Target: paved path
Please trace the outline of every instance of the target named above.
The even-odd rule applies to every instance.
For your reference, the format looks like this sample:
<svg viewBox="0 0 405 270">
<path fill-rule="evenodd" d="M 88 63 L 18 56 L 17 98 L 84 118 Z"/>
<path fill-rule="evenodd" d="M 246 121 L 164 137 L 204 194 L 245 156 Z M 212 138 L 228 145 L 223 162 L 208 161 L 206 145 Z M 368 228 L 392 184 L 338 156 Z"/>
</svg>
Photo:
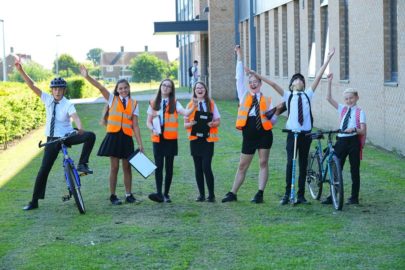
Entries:
<svg viewBox="0 0 405 270">
<path fill-rule="evenodd" d="M 86 104 L 101 103 L 105 103 L 105 99 L 103 97 L 99 97 L 97 98 L 90 98 L 74 99 L 70 99 L 70 101 L 74 104 Z M 152 99 L 156 96 L 155 94 L 151 95 L 152 94 L 144 94 L 136 95 L 137 94 L 134 95 L 137 101 L 148 101 Z M 189 93 L 177 93 L 176 96 L 177 99 L 189 99 L 191 98 L 191 94 Z"/>
</svg>

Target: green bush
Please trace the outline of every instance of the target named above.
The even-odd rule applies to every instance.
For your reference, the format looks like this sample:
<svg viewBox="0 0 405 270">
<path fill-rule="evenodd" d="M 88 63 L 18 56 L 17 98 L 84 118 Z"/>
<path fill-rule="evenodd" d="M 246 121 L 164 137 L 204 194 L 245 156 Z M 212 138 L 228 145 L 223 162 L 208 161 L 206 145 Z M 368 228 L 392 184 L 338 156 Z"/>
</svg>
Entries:
<svg viewBox="0 0 405 270">
<path fill-rule="evenodd" d="M 30 130 L 34 129 L 44 124 L 45 120 L 45 109 L 40 99 L 31 92 L 21 91 L 21 89 L 13 94 L 11 94 L 2 96 L 0 100 L 0 144 L 4 145 L 8 142 L 22 137 L 27 134 Z M 0 92 L 6 92 L 3 88 Z"/>
<path fill-rule="evenodd" d="M 65 94 L 66 98 L 71 99 L 75 98 L 75 99 L 84 97 L 84 87 L 85 83 L 83 79 L 79 78 L 75 78 L 71 79 L 68 79 L 67 82 L 67 90 Z"/>
</svg>

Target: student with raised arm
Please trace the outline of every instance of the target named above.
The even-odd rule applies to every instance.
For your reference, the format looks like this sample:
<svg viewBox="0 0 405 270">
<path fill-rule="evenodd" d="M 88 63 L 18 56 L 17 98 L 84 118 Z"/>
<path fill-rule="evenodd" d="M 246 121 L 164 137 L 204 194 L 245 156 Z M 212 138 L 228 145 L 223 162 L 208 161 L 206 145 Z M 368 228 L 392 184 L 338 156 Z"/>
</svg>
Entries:
<svg viewBox="0 0 405 270">
<path fill-rule="evenodd" d="M 311 100 L 326 68 L 335 52 L 334 47 L 328 54 L 327 59 L 318 72 L 314 80 L 309 88 L 305 89 L 305 79 L 303 75 L 299 73 L 293 75 L 290 81 L 289 88 L 286 92 L 276 83 L 262 76 L 257 76 L 267 83 L 278 93 L 282 96 L 288 111 L 288 117 L 286 125 L 286 129 L 290 130 L 287 136 L 287 141 L 286 148 L 287 152 L 286 183 L 285 193 L 279 204 L 284 205 L 288 203 L 290 198 L 292 174 L 292 164 L 294 148 L 294 135 L 293 131 L 300 132 L 297 139 L 297 152 L 299 156 L 299 175 L 298 184 L 297 203 L 306 203 L 305 194 L 305 183 L 307 162 L 312 139 L 304 134 L 311 132 L 313 125 L 313 120 L 311 108 Z"/>
<path fill-rule="evenodd" d="M 103 122 L 106 126 L 107 132 L 106 136 L 101 144 L 97 156 L 106 156 L 110 158 L 110 173 L 109 177 L 110 195 L 110 200 L 113 205 L 118 205 L 122 204 L 121 200 L 117 197 L 116 193 L 117 177 L 119 169 L 119 162 L 121 159 L 124 176 L 125 196 L 125 202 L 130 203 L 134 203 L 138 200 L 132 195 L 132 173 L 130 164 L 128 158 L 134 151 L 133 137 L 135 137 L 139 148 L 143 153 L 143 146 L 138 122 L 139 112 L 139 107 L 137 102 L 130 94 L 130 86 L 127 80 L 122 79 L 117 82 L 113 93 L 111 93 L 102 85 L 88 74 L 87 70 L 84 66 L 80 66 L 81 72 L 83 77 L 99 90 L 107 102 Z"/>
<path fill-rule="evenodd" d="M 159 203 L 163 202 L 170 203 L 171 199 L 169 194 L 173 176 L 174 157 L 178 155 L 178 115 L 189 116 L 194 110 L 196 106 L 196 99 L 188 109 L 184 109 L 180 102 L 175 99 L 175 86 L 173 81 L 169 79 L 164 79 L 160 84 L 155 98 L 150 101 L 147 113 L 147 120 L 146 124 L 151 133 L 151 139 L 153 143 L 153 149 L 155 164 L 157 168 L 155 172 L 156 192 L 149 195 L 149 199 Z M 165 184 L 164 191 L 162 194 L 163 176 L 163 168 L 165 168 Z"/>
<path fill-rule="evenodd" d="M 249 86 L 247 90 L 244 84 L 244 70 L 240 46 L 236 45 L 235 50 L 237 56 L 236 77 L 236 82 L 239 101 L 239 106 L 236 124 L 236 128 L 242 131 L 243 140 L 239 163 L 232 188 L 221 201 L 226 202 L 237 201 L 237 193 L 240 187 L 243 183 L 248 169 L 256 151 L 258 151 L 259 161 L 258 191 L 251 200 L 252 203 L 263 203 L 263 193 L 268 180 L 268 164 L 270 149 L 272 145 L 273 139 L 272 129 L 273 125 L 276 121 L 277 116 L 275 114 L 271 120 L 266 117 L 266 113 L 273 108 L 271 98 L 264 96 L 261 90 L 262 83 L 260 78 L 252 71 L 247 68 L 244 68 L 249 74 Z"/>
<path fill-rule="evenodd" d="M 47 137 L 47 143 L 74 131 L 70 120 L 73 119 L 78 131 L 77 135 L 73 136 L 65 141 L 66 146 L 81 144 L 83 142 L 83 147 L 77 169 L 81 173 L 90 174 L 94 172 L 88 166 L 89 158 L 95 142 L 96 137 L 94 133 L 89 131 L 84 131 L 82 124 L 74 106 L 69 100 L 64 97 L 67 85 L 66 81 L 62 78 L 55 78 L 50 82 L 51 94 L 45 93 L 35 85 L 35 82 L 27 75 L 22 66 L 20 61 L 16 59 L 15 67 L 31 90 L 38 96 L 45 105 L 46 113 L 46 122 L 45 133 Z M 38 199 L 44 199 L 45 195 L 46 186 L 49 174 L 61 148 L 61 144 L 54 144 L 46 145 L 45 148 L 41 166 L 36 178 L 32 199 L 22 210 L 30 210 L 38 208 Z"/>
<path fill-rule="evenodd" d="M 337 137 L 337 141 L 334 147 L 335 152 L 341 162 L 341 168 L 343 169 L 347 156 L 349 156 L 350 168 L 352 184 L 351 197 L 348 199 L 347 204 L 359 204 L 360 178 L 360 161 L 362 158 L 362 149 L 364 145 L 367 131 L 365 112 L 356 104 L 359 99 L 358 92 L 354 89 L 350 88 L 345 90 L 343 94 L 345 104 L 338 104 L 336 100 L 333 99 L 331 90 L 332 86 L 333 75 L 332 73 L 328 75 L 328 83 L 327 100 L 337 111 L 340 118 L 340 123 L 339 128 L 344 133 L 339 133 Z M 321 202 L 324 204 L 331 204 L 332 200 L 330 196 Z"/>
</svg>

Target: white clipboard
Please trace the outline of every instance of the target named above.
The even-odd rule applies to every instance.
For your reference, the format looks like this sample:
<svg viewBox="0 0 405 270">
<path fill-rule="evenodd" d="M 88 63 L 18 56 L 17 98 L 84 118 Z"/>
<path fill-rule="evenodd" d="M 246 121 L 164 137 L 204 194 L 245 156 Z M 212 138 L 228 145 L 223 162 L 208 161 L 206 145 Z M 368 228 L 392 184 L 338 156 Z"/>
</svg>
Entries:
<svg viewBox="0 0 405 270">
<path fill-rule="evenodd" d="M 130 155 L 128 159 L 130 164 L 142 175 L 145 179 L 154 172 L 157 167 L 156 166 L 148 157 L 137 149 L 135 152 Z"/>
</svg>

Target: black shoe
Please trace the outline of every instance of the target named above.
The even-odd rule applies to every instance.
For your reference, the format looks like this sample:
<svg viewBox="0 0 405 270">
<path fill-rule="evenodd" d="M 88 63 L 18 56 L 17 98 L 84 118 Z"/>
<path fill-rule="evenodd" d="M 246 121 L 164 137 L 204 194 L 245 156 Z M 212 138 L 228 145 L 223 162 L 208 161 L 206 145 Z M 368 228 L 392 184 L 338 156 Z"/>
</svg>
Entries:
<svg viewBox="0 0 405 270">
<path fill-rule="evenodd" d="M 111 194 L 110 199 L 111 203 L 114 205 L 121 205 L 122 203 L 120 199 L 114 194 Z"/>
<path fill-rule="evenodd" d="M 78 164 L 77 169 L 78 172 L 85 174 L 93 174 L 93 170 L 90 169 L 86 163 L 84 164 Z"/>
<path fill-rule="evenodd" d="M 320 204 L 323 204 L 328 205 L 333 203 L 332 198 L 333 197 L 329 196 L 320 202 L 322 203 Z"/>
<path fill-rule="evenodd" d="M 216 200 L 215 201 L 215 196 L 208 196 L 206 200 L 208 202 L 214 203 Z"/>
<path fill-rule="evenodd" d="M 164 195 L 163 198 L 164 198 L 164 202 L 167 203 L 171 203 L 172 202 L 169 195 Z"/>
<path fill-rule="evenodd" d="M 237 195 L 231 192 L 228 192 L 224 198 L 222 200 L 223 204 L 225 202 L 237 201 Z"/>
<path fill-rule="evenodd" d="M 164 201 L 162 194 L 156 193 L 150 193 L 152 194 L 148 194 L 150 195 L 148 196 L 150 200 L 161 203 Z"/>
<path fill-rule="evenodd" d="M 127 203 L 135 203 L 139 201 L 134 197 L 132 193 L 128 196 L 126 196 L 125 201 Z"/>
<path fill-rule="evenodd" d="M 198 202 L 204 202 L 205 200 L 205 196 L 201 195 L 199 195 L 196 199 L 195 201 Z"/>
<path fill-rule="evenodd" d="M 39 208 L 38 207 L 38 202 L 36 201 L 37 202 L 33 201 L 30 201 L 24 208 L 23 206 L 23 210 L 27 211 L 35 209 Z"/>
<path fill-rule="evenodd" d="M 307 204 L 307 201 L 304 196 L 298 196 L 296 203 L 297 204 Z"/>
<path fill-rule="evenodd" d="M 263 193 L 261 192 L 257 192 L 253 198 L 251 200 L 252 203 L 257 203 L 255 204 L 263 203 Z"/>
<path fill-rule="evenodd" d="M 289 196 L 288 195 L 284 195 L 281 200 L 280 203 L 281 205 L 285 205 L 289 203 Z"/>
<path fill-rule="evenodd" d="M 359 200 L 355 198 L 350 197 L 346 203 L 348 205 L 355 205 L 353 204 L 357 205 L 359 204 Z"/>
</svg>

